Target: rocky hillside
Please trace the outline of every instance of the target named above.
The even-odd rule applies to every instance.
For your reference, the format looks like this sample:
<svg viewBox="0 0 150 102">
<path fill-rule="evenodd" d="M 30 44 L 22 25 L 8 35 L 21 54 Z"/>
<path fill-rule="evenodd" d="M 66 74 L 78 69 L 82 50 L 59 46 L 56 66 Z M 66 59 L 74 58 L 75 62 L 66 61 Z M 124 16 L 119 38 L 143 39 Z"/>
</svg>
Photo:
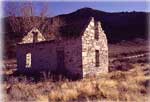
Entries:
<svg viewBox="0 0 150 102">
<path fill-rule="evenodd" d="M 114 43 L 119 42 L 123 40 L 131 40 L 135 38 L 142 38 L 147 39 L 148 32 L 147 29 L 147 21 L 149 13 L 141 12 L 122 12 L 110 13 L 97 10 L 89 8 L 83 8 L 69 14 L 65 14 L 56 16 L 51 18 L 47 18 L 47 23 L 44 30 L 40 32 L 48 35 L 46 36 L 53 36 L 52 33 L 48 33 L 51 32 L 51 27 L 54 23 L 53 21 L 58 18 L 63 22 L 62 26 L 65 25 L 71 25 L 74 23 L 79 23 L 77 24 L 83 23 L 90 17 L 92 16 L 97 20 L 101 21 L 102 26 L 107 36 L 109 43 Z M 5 45 L 6 49 L 5 53 L 10 57 L 14 57 L 15 47 L 16 46 L 15 43 L 17 43 L 22 38 L 25 33 L 26 32 L 20 32 L 23 30 L 19 30 L 17 33 L 13 33 L 12 29 L 9 23 L 8 17 L 4 18 L 4 25 L 5 31 L 4 29 L 5 41 Z M 16 18 L 16 19 L 20 19 L 21 20 L 20 18 Z M 16 26 L 20 26 L 22 25 L 18 25 Z M 59 22 L 58 19 L 57 21 Z"/>
</svg>

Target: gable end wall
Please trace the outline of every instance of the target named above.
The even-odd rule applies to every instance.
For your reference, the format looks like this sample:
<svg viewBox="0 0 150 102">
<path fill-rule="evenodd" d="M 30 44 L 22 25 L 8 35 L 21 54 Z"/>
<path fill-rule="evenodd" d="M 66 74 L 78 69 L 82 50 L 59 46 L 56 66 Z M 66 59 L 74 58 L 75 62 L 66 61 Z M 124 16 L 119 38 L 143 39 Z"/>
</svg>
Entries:
<svg viewBox="0 0 150 102">
<path fill-rule="evenodd" d="M 95 74 L 104 73 L 108 72 L 108 50 L 107 39 L 105 34 L 101 27 L 101 25 L 99 21 L 98 24 L 98 36 L 99 40 L 95 39 L 95 26 L 94 19 L 92 18 L 89 24 L 85 30 L 85 31 L 82 37 L 82 56 L 83 72 L 83 76 L 94 74 L 95 76 Z M 99 67 L 96 67 L 95 49 L 96 50 L 100 51 L 99 52 Z"/>
</svg>

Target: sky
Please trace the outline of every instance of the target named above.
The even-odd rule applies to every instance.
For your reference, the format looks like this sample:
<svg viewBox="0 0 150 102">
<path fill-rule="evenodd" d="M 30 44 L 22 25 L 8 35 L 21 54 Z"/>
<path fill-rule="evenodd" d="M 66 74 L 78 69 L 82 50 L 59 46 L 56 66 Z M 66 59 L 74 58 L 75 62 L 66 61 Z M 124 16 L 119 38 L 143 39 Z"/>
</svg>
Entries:
<svg viewBox="0 0 150 102">
<path fill-rule="evenodd" d="M 126 12 L 139 11 L 150 12 L 149 6 L 148 5 L 150 2 L 138 1 L 131 2 L 127 1 L 122 2 L 118 1 L 111 1 L 103 2 L 105 1 L 101 2 L 99 1 L 87 2 L 77 2 L 73 1 L 69 2 L 65 1 L 66 2 L 59 1 L 55 2 L 57 1 L 48 2 L 44 1 L 46 2 L 38 1 L 40 2 L 34 1 L 33 3 L 36 11 L 35 11 L 38 16 L 39 11 L 40 12 L 42 5 L 45 5 L 45 3 L 48 7 L 48 15 L 53 16 L 55 16 L 61 14 L 65 14 L 70 13 L 77 10 L 81 8 L 87 7 L 95 9 L 104 11 L 109 12 Z M 4 11 L 3 9 L 4 15 L 5 13 L 6 8 L 10 8 L 9 5 L 13 6 L 12 5 L 12 3 L 16 3 L 16 2 L 10 2 L 6 1 L 8 2 L 3 2 Z M 24 2 L 17 2 L 17 4 L 18 7 L 22 7 L 20 5 Z"/>
</svg>

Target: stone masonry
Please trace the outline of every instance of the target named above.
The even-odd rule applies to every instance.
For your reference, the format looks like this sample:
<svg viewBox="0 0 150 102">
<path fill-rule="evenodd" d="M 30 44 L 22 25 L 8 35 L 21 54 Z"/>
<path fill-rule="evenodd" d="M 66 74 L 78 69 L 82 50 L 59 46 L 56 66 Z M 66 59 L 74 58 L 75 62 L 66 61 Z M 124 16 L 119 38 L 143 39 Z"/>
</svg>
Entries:
<svg viewBox="0 0 150 102">
<path fill-rule="evenodd" d="M 108 71 L 108 48 L 106 35 L 102 29 L 100 22 L 96 21 L 95 22 L 93 16 L 89 21 L 85 28 L 79 36 L 74 38 L 74 37 L 70 38 L 62 37 L 61 38 L 49 41 L 35 28 L 30 31 L 22 40 L 22 42 L 18 43 L 17 46 L 17 67 L 19 71 L 24 73 L 25 72 L 36 72 L 45 71 L 60 72 L 62 75 L 67 73 L 69 76 L 77 78 L 77 79 L 85 77 L 87 75 L 93 74 L 97 75 L 101 73 L 107 73 Z M 26 67 L 27 62 L 28 62 L 32 63 L 30 67 Z M 27 55 L 29 52 L 31 55 L 29 58 Z"/>
<path fill-rule="evenodd" d="M 89 24 L 84 32 L 83 36 L 82 37 L 82 55 L 83 71 L 83 75 L 90 74 L 98 74 L 104 72 L 102 73 L 107 72 L 108 72 L 108 50 L 107 39 L 105 34 L 103 30 L 102 29 L 100 22 L 94 22 L 94 18 L 92 18 Z M 100 51 L 99 52 L 99 65 L 97 68 L 95 65 L 96 61 L 94 60 L 96 60 L 95 55 L 96 50 Z M 98 38 L 96 40 L 95 37 L 95 33 L 97 33 Z"/>
</svg>

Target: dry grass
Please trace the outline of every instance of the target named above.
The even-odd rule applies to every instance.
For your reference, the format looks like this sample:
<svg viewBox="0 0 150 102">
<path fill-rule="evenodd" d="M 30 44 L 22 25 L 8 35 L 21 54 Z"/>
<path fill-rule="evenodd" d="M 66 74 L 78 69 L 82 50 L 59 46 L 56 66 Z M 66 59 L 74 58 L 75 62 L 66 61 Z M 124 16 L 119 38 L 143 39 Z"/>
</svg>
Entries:
<svg viewBox="0 0 150 102">
<path fill-rule="evenodd" d="M 6 102 L 15 101 L 23 101 L 28 102 L 26 101 L 39 102 L 52 102 L 56 101 L 67 102 L 78 101 L 82 102 L 89 101 L 101 101 L 105 102 L 112 101 L 117 102 L 121 101 L 130 102 L 149 102 L 148 99 L 148 92 L 150 92 L 150 88 L 148 84 L 150 80 L 150 64 L 147 63 L 147 57 L 140 57 L 142 58 L 137 58 L 130 60 L 123 60 L 115 61 L 110 63 L 110 69 L 119 69 L 123 70 L 130 69 L 127 71 L 114 71 L 107 74 L 100 74 L 99 76 L 95 77 L 88 77 L 82 80 L 78 81 L 70 82 L 66 80 L 64 81 L 54 82 L 53 83 L 51 79 L 44 80 L 43 82 L 39 82 L 37 83 L 28 81 L 26 78 L 22 77 L 20 82 L 18 77 L 8 77 L 9 80 L 5 81 L 4 81 L 2 86 L 4 90 L 4 99 Z M 129 42 L 127 43 L 122 43 L 111 45 L 109 47 L 109 51 L 110 59 L 114 56 L 123 56 L 120 54 L 124 53 L 126 54 L 138 52 L 145 52 L 149 49 L 144 45 L 146 44 L 138 44 Z M 6 70 L 5 69 L 4 74 L 8 75 L 12 73 L 12 71 L 10 70 Z M 9 68 L 9 64 L 8 62 L 8 66 Z"/>
<path fill-rule="evenodd" d="M 11 84 L 7 82 L 4 83 L 3 86 L 5 93 L 5 100 L 8 102 L 11 100 L 18 101 L 29 101 L 44 102 L 59 101 L 64 102 L 69 101 L 88 101 L 97 100 L 95 101 L 102 100 L 122 101 L 126 101 L 128 102 L 132 101 L 139 102 L 147 102 L 148 96 L 147 98 L 147 93 L 148 87 L 147 82 L 150 81 L 150 76 L 145 76 L 145 72 L 143 70 L 142 66 L 136 64 L 132 66 L 134 67 L 134 68 L 126 72 L 118 71 L 112 72 L 108 74 L 104 74 L 97 77 L 91 78 L 90 77 L 79 81 L 70 82 L 66 80 L 67 81 L 59 82 L 52 82 L 49 80 L 42 82 L 35 83 L 31 82 L 30 83 L 26 81 L 21 82 L 15 81 Z"/>
</svg>

